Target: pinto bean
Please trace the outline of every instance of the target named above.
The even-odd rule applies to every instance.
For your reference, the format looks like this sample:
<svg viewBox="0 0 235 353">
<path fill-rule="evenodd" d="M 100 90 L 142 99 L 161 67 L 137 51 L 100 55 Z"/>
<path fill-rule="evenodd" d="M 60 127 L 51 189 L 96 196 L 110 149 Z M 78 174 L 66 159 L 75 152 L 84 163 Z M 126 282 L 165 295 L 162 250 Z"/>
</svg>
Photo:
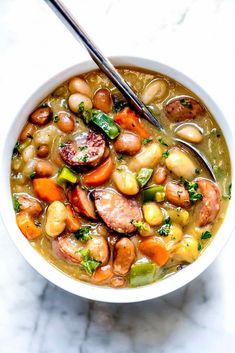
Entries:
<svg viewBox="0 0 235 353">
<path fill-rule="evenodd" d="M 37 157 L 41 158 L 45 158 L 48 157 L 49 153 L 49 149 L 47 145 L 42 145 L 38 146 L 37 150 L 36 154 L 37 152 Z"/>
<path fill-rule="evenodd" d="M 20 142 L 23 142 L 27 140 L 27 138 L 28 138 L 32 137 L 34 133 L 36 130 L 36 126 L 34 124 L 28 123 L 24 126 L 24 127 L 20 135 L 20 139 L 19 137 Z"/>
<path fill-rule="evenodd" d="M 48 177 L 52 176 L 54 171 L 53 168 L 52 164 L 48 161 L 37 161 L 34 169 L 38 177 Z"/>
<path fill-rule="evenodd" d="M 174 205 L 185 208 L 189 207 L 191 203 L 190 202 L 189 194 L 188 192 L 184 187 L 184 186 L 177 184 L 173 182 L 168 182 L 165 189 L 166 195 L 167 200 Z"/>
<path fill-rule="evenodd" d="M 116 151 L 116 152 L 125 154 L 130 155 L 134 155 L 140 151 L 141 147 L 141 140 L 139 136 L 131 132 L 127 131 L 124 131 L 119 134 L 119 136 L 115 139 L 114 144 L 114 148 Z"/>
<path fill-rule="evenodd" d="M 51 118 L 53 113 L 50 107 L 40 107 L 42 108 L 38 108 L 31 114 L 29 119 L 31 123 L 41 126 L 47 124 Z"/>
<path fill-rule="evenodd" d="M 217 185 L 211 181 L 206 179 L 201 179 L 197 181 L 198 185 L 198 192 L 202 194 L 203 196 L 202 200 L 197 203 L 195 210 L 197 216 L 196 218 L 198 221 L 199 226 L 205 226 L 208 224 L 213 222 L 217 216 L 220 209 L 220 193 L 219 189 Z"/>
<path fill-rule="evenodd" d="M 70 133 L 74 130 L 75 124 L 75 123 L 74 119 L 70 113 L 66 112 L 59 112 L 58 115 L 58 120 L 57 125 L 60 130 L 65 133 Z"/>
<path fill-rule="evenodd" d="M 127 238 L 122 238 L 116 243 L 115 248 L 114 260 L 113 264 L 114 272 L 118 274 L 123 275 L 127 274 L 129 271 L 131 266 L 135 259 L 135 248 L 132 242 Z"/>
<path fill-rule="evenodd" d="M 105 88 L 99 88 L 95 93 L 93 97 L 93 104 L 95 108 L 100 110 L 104 112 L 104 113 L 108 113 L 111 112 L 112 108 L 112 98 L 109 89 Z"/>
<path fill-rule="evenodd" d="M 161 166 L 157 167 L 157 168 L 155 172 L 154 171 L 153 179 L 156 184 L 164 184 L 167 178 L 168 172 L 167 174 L 167 170 L 164 166 Z"/>
<path fill-rule="evenodd" d="M 80 93 L 85 95 L 89 97 L 91 97 L 91 89 L 89 85 L 88 85 L 86 81 L 78 77 L 75 77 L 71 79 L 68 86 L 71 93 Z"/>
</svg>

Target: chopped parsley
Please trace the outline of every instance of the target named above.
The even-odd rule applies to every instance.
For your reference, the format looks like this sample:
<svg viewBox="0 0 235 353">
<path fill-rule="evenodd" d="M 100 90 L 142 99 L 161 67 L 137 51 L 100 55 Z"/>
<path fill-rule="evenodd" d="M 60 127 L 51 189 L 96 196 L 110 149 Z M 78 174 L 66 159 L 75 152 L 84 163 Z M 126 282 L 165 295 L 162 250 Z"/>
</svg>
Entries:
<svg viewBox="0 0 235 353">
<path fill-rule="evenodd" d="M 225 201 L 226 199 L 231 200 L 231 194 L 232 188 L 232 184 L 230 184 L 228 188 L 228 193 L 227 194 L 223 194 L 222 197 Z"/>
<path fill-rule="evenodd" d="M 89 156 L 85 154 L 84 156 L 80 157 L 80 161 L 84 162 L 85 164 L 87 162 L 89 157 L 87 157 Z"/>
<path fill-rule="evenodd" d="M 82 240 L 87 241 L 93 238 L 92 237 L 90 234 L 91 227 L 89 226 L 85 226 L 81 228 L 76 232 L 75 231 L 74 235 L 77 239 L 81 239 Z"/>
<path fill-rule="evenodd" d="M 48 107 L 48 103 L 46 102 L 42 102 L 39 106 L 39 107 L 43 107 L 44 108 Z"/>
<path fill-rule="evenodd" d="M 143 231 L 147 230 L 147 226 L 143 221 L 139 221 L 131 220 L 131 223 L 137 228 L 138 228 L 139 231 Z"/>
<path fill-rule="evenodd" d="M 30 178 L 33 179 L 35 178 L 36 174 L 36 172 L 34 171 L 30 174 Z"/>
<path fill-rule="evenodd" d="M 20 144 L 18 140 L 15 145 L 13 150 L 13 154 L 18 154 L 20 145 Z"/>
<path fill-rule="evenodd" d="M 13 202 L 13 205 L 15 212 L 19 212 L 20 211 L 20 207 L 21 205 L 16 196 L 14 194 L 12 198 Z"/>
<path fill-rule="evenodd" d="M 189 100 L 185 99 L 181 99 L 180 101 L 181 105 L 190 109 L 192 109 L 192 104 Z"/>
<path fill-rule="evenodd" d="M 202 247 L 201 243 L 199 241 L 198 243 L 198 251 L 201 251 Z"/>
<path fill-rule="evenodd" d="M 158 233 L 162 236 L 168 236 L 170 231 L 171 223 L 171 219 L 169 216 L 165 218 L 163 222 L 163 225 L 158 229 Z"/>
<path fill-rule="evenodd" d="M 65 147 L 66 145 L 64 143 L 60 143 L 59 146 L 61 148 Z"/>
<path fill-rule="evenodd" d="M 96 260 L 92 258 L 91 258 L 90 254 L 90 250 L 88 249 L 83 249 L 78 251 L 81 255 L 82 256 L 82 260 L 80 264 L 80 265 L 88 274 L 92 275 L 95 271 L 98 266 L 100 266 L 101 262 Z"/>
<path fill-rule="evenodd" d="M 153 139 L 151 138 L 144 138 L 142 142 L 143 145 L 145 145 L 153 141 Z"/>
<path fill-rule="evenodd" d="M 164 158 L 168 158 L 170 154 L 170 153 L 167 149 L 166 151 L 162 153 L 162 155 Z"/>
<path fill-rule="evenodd" d="M 197 192 L 198 184 L 195 182 L 190 182 L 186 180 L 184 181 L 184 185 L 189 194 L 190 201 L 195 202 L 198 200 L 201 200 L 203 197 L 203 195 Z"/>
<path fill-rule="evenodd" d="M 206 231 L 202 233 L 201 238 L 203 240 L 208 239 L 212 237 L 212 235 L 210 231 Z"/>
<path fill-rule="evenodd" d="M 85 145 L 86 146 L 80 146 L 77 148 L 81 151 L 85 150 L 89 147 Z"/>
<path fill-rule="evenodd" d="M 117 159 L 120 163 L 122 161 L 124 156 L 122 154 L 118 154 L 117 157 Z"/>
<path fill-rule="evenodd" d="M 160 141 L 158 142 L 164 146 L 168 147 L 168 144 L 162 139 L 164 138 L 161 138 L 157 141 Z"/>
<path fill-rule="evenodd" d="M 41 222 L 37 220 L 34 221 L 36 222 L 34 222 L 36 227 L 39 227 L 37 228 L 41 227 Z"/>
<path fill-rule="evenodd" d="M 85 109 L 85 107 L 84 102 L 81 102 L 78 107 L 78 113 L 83 113 Z"/>
<path fill-rule="evenodd" d="M 53 122 L 56 123 L 60 120 L 59 119 L 58 115 L 54 115 L 53 118 Z"/>
</svg>

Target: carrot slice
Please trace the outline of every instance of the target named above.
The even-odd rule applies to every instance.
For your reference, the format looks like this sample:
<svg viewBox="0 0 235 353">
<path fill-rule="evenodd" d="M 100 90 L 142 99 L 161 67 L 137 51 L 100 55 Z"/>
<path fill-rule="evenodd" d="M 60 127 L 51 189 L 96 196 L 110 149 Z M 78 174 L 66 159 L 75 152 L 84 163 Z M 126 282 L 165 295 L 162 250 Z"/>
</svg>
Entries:
<svg viewBox="0 0 235 353">
<path fill-rule="evenodd" d="M 150 135 L 147 131 L 142 125 L 139 118 L 133 110 L 132 110 L 128 107 L 127 107 L 122 110 L 116 114 L 114 120 L 120 127 L 128 130 L 133 132 L 137 134 L 142 138 L 148 138 Z"/>
<path fill-rule="evenodd" d="M 33 180 L 33 185 L 35 193 L 40 199 L 46 202 L 50 203 L 54 201 L 64 201 L 65 197 L 63 189 L 55 183 L 53 179 L 47 178 L 37 178 Z"/>
<path fill-rule="evenodd" d="M 139 248 L 140 252 L 149 257 L 149 258 L 160 266 L 162 266 L 168 261 L 169 257 L 169 253 L 166 249 L 164 245 L 158 242 L 154 239 L 153 238 L 149 238 L 149 239 L 144 240 L 140 243 Z"/>
<path fill-rule="evenodd" d="M 113 165 L 111 158 L 109 157 L 108 159 L 99 166 L 90 172 L 84 174 L 83 181 L 84 184 L 90 186 L 98 186 L 104 184 L 110 177 L 113 171 L 114 166 Z"/>
<path fill-rule="evenodd" d="M 109 265 L 105 265 L 107 266 L 98 267 L 94 273 L 91 278 L 94 283 L 101 283 L 106 281 L 112 277 L 113 275 L 113 271 L 111 266 Z"/>
<path fill-rule="evenodd" d="M 67 211 L 66 228 L 69 232 L 73 233 L 79 230 L 81 226 L 81 221 L 78 215 L 75 215 L 75 213 L 70 205 L 67 205 L 66 207 Z"/>
<path fill-rule="evenodd" d="M 33 220 L 33 218 L 26 212 L 22 211 L 16 215 L 16 221 L 18 226 L 23 234 L 28 240 L 32 240 L 36 238 L 41 235 L 41 229 L 36 226 Z"/>
</svg>

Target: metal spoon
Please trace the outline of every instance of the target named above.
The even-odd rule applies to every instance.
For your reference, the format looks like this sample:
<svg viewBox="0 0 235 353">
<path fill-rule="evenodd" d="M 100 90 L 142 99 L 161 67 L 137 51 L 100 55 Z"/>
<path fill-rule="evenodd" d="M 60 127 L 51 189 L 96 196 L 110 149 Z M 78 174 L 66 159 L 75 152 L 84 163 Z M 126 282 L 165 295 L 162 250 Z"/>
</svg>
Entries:
<svg viewBox="0 0 235 353">
<path fill-rule="evenodd" d="M 76 38 L 79 38 L 89 53 L 91 57 L 98 66 L 100 68 L 131 104 L 140 115 L 151 123 L 155 126 L 161 131 L 164 132 L 164 128 L 163 127 L 156 117 L 154 117 L 148 109 L 138 97 L 127 83 L 118 72 L 113 65 L 101 52 L 98 48 L 91 40 L 72 15 L 60 0 L 45 0 L 52 9 L 62 21 L 69 30 L 74 34 Z M 175 138 L 174 141 L 183 145 L 188 149 L 192 151 L 201 161 L 205 166 L 214 180 L 216 179 L 213 169 L 210 163 L 204 154 L 196 149 L 193 145 L 181 139 Z"/>
</svg>

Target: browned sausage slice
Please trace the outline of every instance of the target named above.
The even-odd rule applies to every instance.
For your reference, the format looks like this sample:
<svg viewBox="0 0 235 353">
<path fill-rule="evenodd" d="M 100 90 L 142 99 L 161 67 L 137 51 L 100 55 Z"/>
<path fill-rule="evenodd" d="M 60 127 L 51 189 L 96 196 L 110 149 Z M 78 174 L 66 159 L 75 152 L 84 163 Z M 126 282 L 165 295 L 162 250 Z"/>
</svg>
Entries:
<svg viewBox="0 0 235 353">
<path fill-rule="evenodd" d="M 91 130 L 90 129 L 88 133 L 84 133 L 77 136 L 74 141 L 70 141 L 62 145 L 59 149 L 60 154 L 65 163 L 71 166 L 76 167 L 82 168 L 87 167 L 94 167 L 98 165 L 101 161 L 103 157 L 105 150 L 105 140 L 102 135 Z"/>
<path fill-rule="evenodd" d="M 199 226 L 205 226 L 208 224 L 213 222 L 217 216 L 220 209 L 220 192 L 218 186 L 213 182 L 209 180 L 203 179 L 199 179 L 201 180 L 197 180 L 199 193 L 200 192 L 203 196 L 203 200 L 199 201 L 195 209 L 197 216 Z"/>
<path fill-rule="evenodd" d="M 138 221 L 142 220 L 142 213 L 140 208 L 137 203 L 134 199 L 128 199 L 122 195 L 110 189 L 102 189 L 94 191 L 95 205 L 97 210 L 100 216 L 107 225 L 109 227 L 115 231 L 119 233 L 129 233 L 133 232 L 137 229 L 133 224 L 133 220 Z"/>
<path fill-rule="evenodd" d="M 174 98 L 172 99 L 166 104 L 165 109 L 166 114 L 169 119 L 173 122 L 179 122 L 183 121 L 187 119 L 194 119 L 198 116 L 205 114 L 205 110 L 198 101 L 191 97 L 183 96 L 180 97 Z"/>
<path fill-rule="evenodd" d="M 39 201 L 26 194 L 18 194 L 16 197 L 20 205 L 20 211 L 24 211 L 28 213 L 32 216 L 35 217 L 41 214 L 43 209 Z"/>
</svg>

